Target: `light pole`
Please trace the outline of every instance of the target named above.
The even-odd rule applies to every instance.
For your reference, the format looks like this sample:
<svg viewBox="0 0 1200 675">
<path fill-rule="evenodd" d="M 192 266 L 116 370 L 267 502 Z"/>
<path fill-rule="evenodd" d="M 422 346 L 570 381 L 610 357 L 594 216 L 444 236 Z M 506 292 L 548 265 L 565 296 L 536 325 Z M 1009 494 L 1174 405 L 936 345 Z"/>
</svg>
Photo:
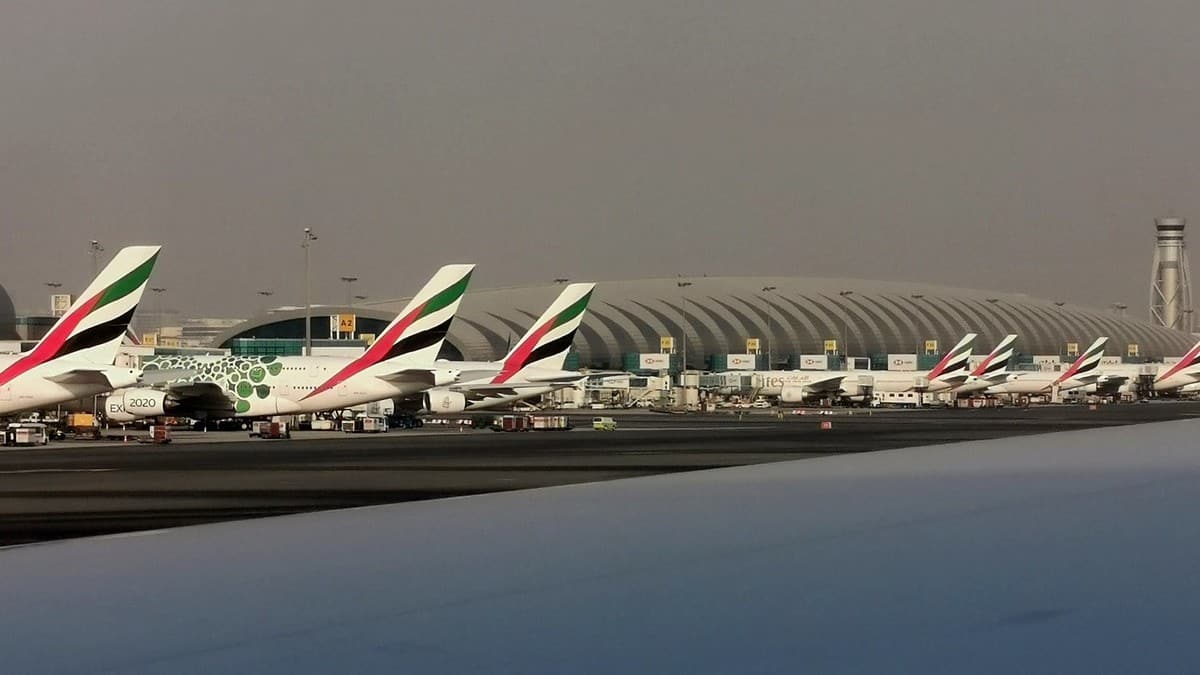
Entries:
<svg viewBox="0 0 1200 675">
<path fill-rule="evenodd" d="M 687 328 L 688 320 L 686 313 L 686 307 L 687 297 L 682 289 L 692 286 L 694 284 L 689 281 L 677 281 L 677 286 L 680 290 L 681 296 L 681 314 L 682 322 L 681 326 L 682 334 L 681 348 L 682 366 L 680 380 L 681 386 L 686 387 L 685 374 L 687 370 L 687 350 L 688 332 Z"/>
<path fill-rule="evenodd" d="M 267 310 L 267 306 L 270 302 L 270 297 L 274 295 L 274 292 L 270 290 L 260 290 L 256 293 L 263 298 L 263 302 L 264 304 L 261 309 L 261 312 L 265 314 Z"/>
<path fill-rule="evenodd" d="M 319 238 L 313 232 L 311 228 L 305 228 L 303 240 L 301 244 L 305 254 L 304 281 L 305 289 L 304 352 L 304 356 L 311 356 L 311 298 L 310 275 L 310 259 L 311 243 Z"/>
<path fill-rule="evenodd" d="M 368 299 L 368 296 L 362 295 L 354 295 L 353 299 L 360 302 L 365 300 Z"/>
<path fill-rule="evenodd" d="M 847 309 L 843 306 L 843 334 L 842 336 L 845 353 L 845 359 L 847 363 L 849 358 L 848 339 L 848 318 L 849 314 Z M 847 290 L 843 290 L 838 293 L 843 299 L 854 294 L 854 291 Z"/>
<path fill-rule="evenodd" d="M 155 293 L 155 306 L 157 317 L 157 324 L 158 337 L 161 338 L 161 334 L 164 322 L 161 296 L 164 291 L 168 290 L 164 287 L 151 287 L 150 290 Z"/>
<path fill-rule="evenodd" d="M 358 280 L 358 277 L 350 276 L 343 276 L 339 278 L 347 284 L 347 306 L 353 306 L 352 286 L 354 282 Z"/>
<path fill-rule="evenodd" d="M 93 280 L 98 274 L 98 269 L 99 253 L 105 250 L 98 240 L 90 240 L 89 253 L 92 259 L 92 274 Z"/>
<path fill-rule="evenodd" d="M 773 368 L 773 307 L 768 298 L 768 320 L 767 343 L 767 357 L 768 355 L 767 369 L 770 370 Z M 776 291 L 777 287 L 773 285 L 769 285 L 762 288 L 762 292 L 769 293 Z"/>
<path fill-rule="evenodd" d="M 913 337 L 915 342 L 914 347 L 915 348 L 914 352 L 917 356 L 918 360 L 922 350 L 921 338 L 918 333 L 917 326 L 916 312 L 914 312 L 911 318 Z M 914 302 L 914 304 L 925 298 L 925 295 L 920 293 L 913 293 L 909 296 Z"/>
</svg>

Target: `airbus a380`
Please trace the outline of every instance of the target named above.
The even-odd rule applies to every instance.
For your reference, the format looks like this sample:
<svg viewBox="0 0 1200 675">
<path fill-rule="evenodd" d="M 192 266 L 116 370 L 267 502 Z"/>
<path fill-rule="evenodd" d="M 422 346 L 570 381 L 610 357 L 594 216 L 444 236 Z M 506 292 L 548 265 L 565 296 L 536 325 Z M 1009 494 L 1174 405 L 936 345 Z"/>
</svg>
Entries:
<svg viewBox="0 0 1200 675">
<path fill-rule="evenodd" d="M 197 418 L 255 417 L 335 410 L 388 398 L 407 397 L 434 386 L 455 382 L 457 374 L 435 360 L 471 277 L 474 265 L 457 264 L 442 267 L 363 354 L 355 358 L 327 356 L 195 357 L 162 357 L 144 366 L 146 373 L 155 368 L 192 371 L 190 378 L 171 382 L 162 387 L 115 390 L 108 398 L 105 409 L 110 419 L 119 422 L 167 414 L 184 415 Z"/>
<path fill-rule="evenodd" d="M 1158 366 L 1154 374 L 1152 386 L 1155 391 L 1160 393 L 1177 392 L 1188 392 L 1195 389 L 1195 385 L 1200 382 L 1200 342 L 1186 352 L 1176 363 Z M 1103 367 L 1103 373 L 1093 382 L 1078 389 L 1081 393 L 1097 393 L 1103 395 L 1113 395 L 1136 392 L 1138 379 L 1146 370 L 1147 366 L 1143 364 L 1122 364 Z"/>
<path fill-rule="evenodd" d="M 904 392 L 922 389 L 927 393 L 939 393 L 951 391 L 966 382 L 971 372 L 969 365 L 976 333 L 968 333 L 928 372 L 923 374 L 897 371 L 879 371 L 874 374 L 874 390 L 880 392 Z"/>
<path fill-rule="evenodd" d="M 437 413 L 453 413 L 491 408 L 539 396 L 573 384 L 587 376 L 581 372 L 562 370 L 574 337 L 582 321 L 594 288 L 593 283 L 576 283 L 567 286 L 502 360 L 490 362 L 439 361 L 439 365 L 459 371 L 459 381 L 450 385 L 431 389 L 424 394 L 424 409 Z"/>
<path fill-rule="evenodd" d="M 777 396 L 782 402 L 799 403 L 823 396 L 833 396 L 854 400 L 863 398 L 870 390 L 890 392 L 914 391 L 926 384 L 925 392 L 944 392 L 966 380 L 970 371 L 967 367 L 976 333 L 968 333 L 927 373 L 892 371 L 801 371 L 768 371 L 760 373 L 762 385 L 759 394 L 766 396 Z"/>
<path fill-rule="evenodd" d="M 1014 334 L 1008 334 L 996 346 L 971 372 L 965 382 L 954 389 L 955 393 L 970 393 L 983 391 L 1005 381 L 1011 373 L 1007 370 L 1014 353 L 1013 344 L 1018 336 Z"/>
<path fill-rule="evenodd" d="M 1001 383 L 988 387 L 985 391 L 989 394 L 1041 394 L 1050 392 L 1057 388 L 1061 392 L 1093 384 L 1102 374 L 1099 367 L 1108 338 L 1102 336 L 1094 342 L 1062 373 L 1038 371 L 1020 372 L 1012 373 Z"/>
<path fill-rule="evenodd" d="M 0 356 L 0 414 L 54 405 L 135 384 L 139 381 L 139 371 L 115 366 L 118 350 L 146 286 L 160 250 L 160 246 L 133 246 L 122 249 L 84 291 L 79 298 L 31 351 L 18 355 Z"/>
<path fill-rule="evenodd" d="M 1181 389 L 1200 382 L 1200 343 L 1197 343 L 1176 363 L 1164 368 L 1156 375 L 1153 386 L 1155 391 L 1164 392 Z"/>
</svg>

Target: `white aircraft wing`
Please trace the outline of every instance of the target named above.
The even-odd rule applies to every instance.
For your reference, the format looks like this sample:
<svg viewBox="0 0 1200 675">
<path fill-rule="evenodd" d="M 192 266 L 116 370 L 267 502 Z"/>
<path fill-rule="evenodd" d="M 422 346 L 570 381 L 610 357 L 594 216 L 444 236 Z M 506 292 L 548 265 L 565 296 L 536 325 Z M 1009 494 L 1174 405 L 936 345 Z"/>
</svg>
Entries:
<svg viewBox="0 0 1200 675">
<path fill-rule="evenodd" d="M 193 407 L 211 410 L 233 410 L 234 398 L 218 384 L 211 382 L 179 382 L 155 387 L 153 388 L 167 391 L 181 403 Z"/>
<path fill-rule="evenodd" d="M 450 390 L 464 393 L 469 392 L 485 392 L 512 391 L 515 395 L 522 389 L 545 389 L 549 387 L 562 387 L 569 386 L 573 381 L 565 381 L 563 382 L 511 382 L 495 384 L 487 382 L 475 383 L 454 384 L 449 386 Z"/>
<path fill-rule="evenodd" d="M 807 393 L 833 393 L 841 391 L 844 380 L 849 376 L 846 374 L 834 375 L 811 381 L 803 385 Z"/>
<path fill-rule="evenodd" d="M 379 379 L 394 383 L 410 383 L 427 384 L 430 388 L 436 385 L 436 374 L 434 370 L 417 368 L 406 368 L 387 373 L 376 375 Z"/>
<path fill-rule="evenodd" d="M 77 368 L 47 377 L 45 379 L 58 384 L 77 385 L 86 385 L 111 386 L 111 383 L 104 370 L 100 369 Z"/>
<path fill-rule="evenodd" d="M 1199 421 L 1191 420 L 942 445 L 209 525 L 0 550 L 0 595 L 11 610 L 0 614 L 0 647 L 6 673 L 478 673 L 859 673 L 1170 672 L 1200 662 L 1200 645 L 1192 629 L 1200 599 L 1194 564 L 1200 557 L 1200 521 L 1178 516 L 1200 508 Z"/>
</svg>

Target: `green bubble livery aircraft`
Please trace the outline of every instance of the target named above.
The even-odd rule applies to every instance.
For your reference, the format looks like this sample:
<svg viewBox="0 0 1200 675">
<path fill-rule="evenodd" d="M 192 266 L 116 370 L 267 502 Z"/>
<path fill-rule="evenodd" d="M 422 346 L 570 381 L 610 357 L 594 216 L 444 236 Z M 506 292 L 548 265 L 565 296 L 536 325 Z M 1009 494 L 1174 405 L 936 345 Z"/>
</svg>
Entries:
<svg viewBox="0 0 1200 675">
<path fill-rule="evenodd" d="M 363 354 L 357 357 L 313 356 L 255 357 L 229 356 L 163 357 L 143 365 L 147 376 L 155 370 L 186 372 L 188 377 L 169 381 L 161 386 L 115 390 L 106 400 L 105 411 L 110 420 L 121 422 L 167 414 L 197 418 L 260 417 L 336 410 L 383 399 L 412 396 L 429 388 L 454 382 L 457 374 L 435 360 L 471 278 L 474 264 L 451 264 L 441 268 Z"/>
</svg>

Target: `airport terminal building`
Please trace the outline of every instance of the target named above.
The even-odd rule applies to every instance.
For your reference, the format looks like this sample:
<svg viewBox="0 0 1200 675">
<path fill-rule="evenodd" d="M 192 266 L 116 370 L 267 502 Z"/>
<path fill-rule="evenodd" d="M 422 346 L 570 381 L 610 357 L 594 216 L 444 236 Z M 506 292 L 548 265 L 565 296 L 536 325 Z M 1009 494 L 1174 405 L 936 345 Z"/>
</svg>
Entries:
<svg viewBox="0 0 1200 675">
<path fill-rule="evenodd" d="M 568 366 L 637 370 L 638 355 L 672 352 L 672 368 L 678 368 L 685 353 L 688 368 L 723 370 L 729 356 L 757 352 L 756 367 L 801 367 L 804 355 L 822 355 L 833 368 L 846 356 L 871 358 L 871 368 L 886 368 L 890 354 L 919 354 L 928 361 L 971 331 L 980 334 L 974 351 L 985 353 L 1007 333 L 1019 333 L 1017 348 L 1020 355 L 1070 355 L 1102 335 L 1110 338 L 1106 353 L 1136 363 L 1183 355 L 1194 341 L 1191 334 L 1098 310 L 1016 294 L 909 283 L 801 277 L 691 277 L 599 282 L 575 342 L 576 355 Z M 485 360 L 501 357 L 557 295 L 562 286 L 545 284 L 468 291 L 448 338 L 443 357 Z M 302 346 L 304 308 L 274 310 L 226 330 L 212 344 L 239 353 L 299 354 Z M 380 333 L 407 302 L 403 299 L 353 306 L 321 306 L 312 308 L 314 345 L 361 345 L 361 341 L 336 340 L 336 315 L 355 316 L 355 338 Z"/>
</svg>

